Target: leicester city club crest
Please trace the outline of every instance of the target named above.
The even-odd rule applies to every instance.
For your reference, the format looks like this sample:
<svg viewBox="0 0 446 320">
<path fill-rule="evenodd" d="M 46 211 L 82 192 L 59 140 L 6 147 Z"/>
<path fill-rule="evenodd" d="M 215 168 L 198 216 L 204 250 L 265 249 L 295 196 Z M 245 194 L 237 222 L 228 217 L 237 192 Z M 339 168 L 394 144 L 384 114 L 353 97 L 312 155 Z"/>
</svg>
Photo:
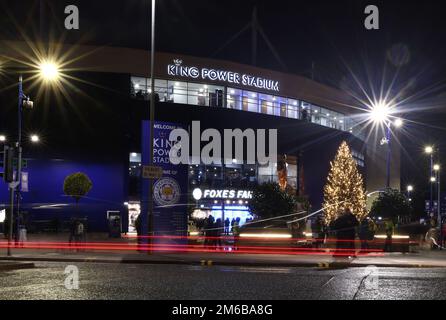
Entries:
<svg viewBox="0 0 446 320">
<path fill-rule="evenodd" d="M 176 180 L 172 178 L 168 177 L 164 177 L 155 182 L 154 187 L 154 200 L 157 206 L 164 206 L 177 204 L 180 198 L 181 192 L 180 186 Z"/>
</svg>

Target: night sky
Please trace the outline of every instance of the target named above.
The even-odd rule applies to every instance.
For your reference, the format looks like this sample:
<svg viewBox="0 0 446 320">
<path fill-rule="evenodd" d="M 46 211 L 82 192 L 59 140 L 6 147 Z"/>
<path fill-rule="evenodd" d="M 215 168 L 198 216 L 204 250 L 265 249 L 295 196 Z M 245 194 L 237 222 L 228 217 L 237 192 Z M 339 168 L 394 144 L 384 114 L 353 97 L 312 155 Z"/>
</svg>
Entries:
<svg viewBox="0 0 446 320">
<path fill-rule="evenodd" d="M 157 50 L 228 60 L 247 64 L 251 63 L 251 35 L 249 30 L 221 49 L 222 45 L 250 22 L 253 9 L 257 5 L 259 23 L 285 65 L 285 70 L 267 47 L 266 43 L 259 35 L 257 65 L 263 67 L 310 77 L 313 63 L 315 80 L 359 94 L 358 87 L 354 85 L 353 75 L 370 90 L 369 82 L 376 90 L 381 86 L 388 89 L 395 75 L 391 93 L 396 94 L 405 88 L 401 99 L 407 99 L 402 108 L 402 115 L 407 121 L 402 134 L 402 141 L 404 149 L 402 168 L 403 177 L 402 186 L 412 182 L 418 191 L 427 188 L 427 157 L 421 153 L 427 143 L 434 143 L 446 152 L 446 94 L 444 88 L 446 81 L 446 21 L 441 1 L 433 0 L 414 1 L 404 0 L 368 1 L 356 0 L 328 1 L 314 0 L 310 1 L 200 0 L 157 0 Z M 145 48 L 149 47 L 149 0 L 108 1 L 104 0 L 54 0 L 46 2 L 44 34 L 55 40 L 64 38 L 64 42 Z M 1 0 L 0 38 L 21 39 L 19 28 L 29 37 L 34 38 L 39 36 L 39 1 Z M 80 13 L 80 30 L 67 32 L 63 29 L 64 7 L 69 4 L 79 5 Z M 369 31 L 364 28 L 364 8 L 371 3 L 379 7 L 380 13 L 380 30 Z"/>
</svg>

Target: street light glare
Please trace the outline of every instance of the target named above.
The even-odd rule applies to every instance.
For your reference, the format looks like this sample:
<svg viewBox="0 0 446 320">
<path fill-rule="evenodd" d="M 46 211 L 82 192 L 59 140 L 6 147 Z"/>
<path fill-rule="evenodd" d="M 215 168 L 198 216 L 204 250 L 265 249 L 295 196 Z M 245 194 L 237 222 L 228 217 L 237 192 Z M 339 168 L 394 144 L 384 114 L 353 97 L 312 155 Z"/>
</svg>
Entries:
<svg viewBox="0 0 446 320">
<path fill-rule="evenodd" d="M 436 180 L 436 178 L 435 177 L 431 177 L 430 180 L 431 182 L 435 182 Z"/>
<path fill-rule="evenodd" d="M 413 192 L 413 186 L 412 185 L 408 185 L 407 187 L 407 191 L 411 192 L 412 190 Z"/>
<path fill-rule="evenodd" d="M 439 164 L 435 164 L 433 167 L 433 168 L 435 171 L 439 171 L 440 169 L 440 165 Z"/>
<path fill-rule="evenodd" d="M 403 123 L 403 120 L 399 118 L 395 120 L 394 123 L 395 127 L 400 128 L 398 127 L 402 127 Z"/>
<path fill-rule="evenodd" d="M 4 135 L 0 135 L 0 142 L 5 142 L 6 140 L 6 136 Z"/>
<path fill-rule="evenodd" d="M 47 61 L 41 63 L 39 67 L 40 71 L 40 76 L 45 80 L 50 81 L 54 81 L 58 79 L 59 75 L 59 68 L 56 63 Z"/>
<path fill-rule="evenodd" d="M 425 153 L 430 154 L 433 152 L 433 147 L 432 146 L 428 146 L 426 147 L 425 148 Z"/>
<path fill-rule="evenodd" d="M 39 136 L 34 134 L 35 135 L 31 135 L 30 140 L 31 138 L 31 142 L 36 143 L 40 141 L 40 140 Z"/>
<path fill-rule="evenodd" d="M 373 105 L 370 114 L 371 119 L 375 122 L 377 122 L 381 123 L 387 120 L 389 116 L 389 109 L 388 105 L 382 102 Z"/>
</svg>

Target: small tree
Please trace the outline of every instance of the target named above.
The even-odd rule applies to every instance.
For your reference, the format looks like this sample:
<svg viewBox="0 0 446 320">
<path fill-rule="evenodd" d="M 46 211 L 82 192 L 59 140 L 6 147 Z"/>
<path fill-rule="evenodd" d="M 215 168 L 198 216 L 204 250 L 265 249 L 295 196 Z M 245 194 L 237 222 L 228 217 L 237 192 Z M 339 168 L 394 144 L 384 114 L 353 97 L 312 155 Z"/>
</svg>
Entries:
<svg viewBox="0 0 446 320">
<path fill-rule="evenodd" d="M 327 182 L 324 188 L 324 201 L 323 205 L 326 224 L 329 224 L 349 209 L 360 222 L 367 214 L 366 205 L 366 196 L 362 177 L 357 168 L 357 165 L 345 140 L 340 146 L 334 160 L 330 163 L 331 167 L 327 178 Z"/>
<path fill-rule="evenodd" d="M 64 181 L 63 189 L 65 194 L 75 199 L 76 207 L 78 206 L 78 203 L 82 197 L 84 197 L 90 191 L 92 187 L 92 183 L 88 176 L 81 172 L 77 172 L 79 173 L 74 173 L 67 176 Z"/>
<path fill-rule="evenodd" d="M 293 213 L 297 203 L 296 197 L 290 194 L 285 191 L 281 190 L 279 184 L 275 183 L 265 183 L 256 187 L 253 193 L 253 197 L 250 202 L 249 206 L 252 213 L 261 218 L 266 218 L 285 215 L 291 214 Z"/>
<path fill-rule="evenodd" d="M 371 212 L 372 216 L 379 216 L 385 218 L 389 218 L 395 221 L 398 216 L 403 216 L 410 215 L 411 211 L 411 206 L 408 200 L 403 193 L 398 190 L 392 189 L 389 188 L 379 194 L 379 195 L 374 201 L 372 205 Z"/>
</svg>

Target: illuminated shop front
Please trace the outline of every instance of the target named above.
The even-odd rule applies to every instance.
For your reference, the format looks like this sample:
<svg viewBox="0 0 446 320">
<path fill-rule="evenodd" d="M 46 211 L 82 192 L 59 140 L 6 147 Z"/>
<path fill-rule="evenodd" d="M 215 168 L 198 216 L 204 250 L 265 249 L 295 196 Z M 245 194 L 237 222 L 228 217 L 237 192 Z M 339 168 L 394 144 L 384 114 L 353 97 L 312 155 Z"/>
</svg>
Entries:
<svg viewBox="0 0 446 320">
<path fill-rule="evenodd" d="M 211 214 L 216 219 L 220 219 L 223 221 L 228 218 L 231 221 L 239 219 L 241 225 L 245 224 L 248 221 L 254 217 L 249 210 L 249 202 L 252 197 L 252 190 L 232 189 L 207 189 L 195 188 L 192 192 L 192 196 L 196 202 L 194 211 L 192 214 L 192 218 L 199 219 L 203 219 L 208 218 Z"/>
</svg>

